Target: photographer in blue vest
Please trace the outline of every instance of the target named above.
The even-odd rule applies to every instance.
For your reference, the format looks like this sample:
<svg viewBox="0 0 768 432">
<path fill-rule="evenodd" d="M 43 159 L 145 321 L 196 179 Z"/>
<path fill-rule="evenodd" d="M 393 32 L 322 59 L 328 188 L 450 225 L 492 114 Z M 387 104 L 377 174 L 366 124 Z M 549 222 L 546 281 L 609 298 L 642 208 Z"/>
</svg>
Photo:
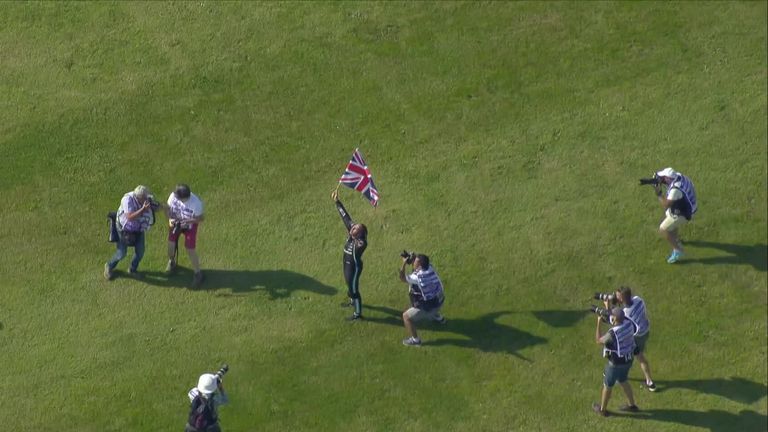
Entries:
<svg viewBox="0 0 768 432">
<path fill-rule="evenodd" d="M 649 335 L 650 324 L 647 315 L 645 301 L 637 295 L 633 296 L 630 286 L 622 286 L 615 294 L 617 301 L 623 305 L 623 310 L 626 318 L 634 324 L 636 330 L 634 336 L 635 342 L 634 357 L 638 360 L 646 382 L 646 388 L 652 392 L 656 392 L 656 386 L 651 377 L 650 365 L 644 354 L 645 348 Z M 609 302 L 605 302 L 607 308 Z"/>
<path fill-rule="evenodd" d="M 612 327 L 605 334 L 601 334 L 600 328 L 604 318 L 598 315 L 595 336 L 596 343 L 603 345 L 603 357 L 608 359 L 604 372 L 604 380 L 601 395 L 601 402 L 593 404 L 593 410 L 600 416 L 608 416 L 607 406 L 612 393 L 612 389 L 616 382 L 620 384 L 626 395 L 628 403 L 618 408 L 622 411 L 635 412 L 639 411 L 634 399 L 631 387 L 627 381 L 629 371 L 632 365 L 635 343 L 634 339 L 635 327 L 633 323 L 625 317 L 624 311 L 618 306 L 610 310 L 609 321 Z"/>
<path fill-rule="evenodd" d="M 445 324 L 445 319 L 440 313 L 444 300 L 444 293 L 442 283 L 434 268 L 430 264 L 429 257 L 422 254 L 410 253 L 405 251 L 401 254 L 402 260 L 402 265 L 399 271 L 399 279 L 409 285 L 409 294 L 411 305 L 402 315 L 405 327 L 410 336 L 402 341 L 405 346 L 421 346 L 421 340 L 418 336 L 415 323 L 422 320 L 430 320 Z M 406 275 L 405 268 L 407 264 L 412 264 L 413 268 L 412 273 Z"/>
<path fill-rule="evenodd" d="M 671 264 L 677 262 L 683 255 L 683 250 L 679 235 L 679 229 L 692 219 L 697 210 L 697 202 L 694 186 L 689 178 L 671 168 L 666 168 L 655 173 L 659 181 L 655 186 L 655 192 L 662 207 L 665 211 L 665 217 L 659 226 L 659 230 L 673 248 L 667 262 Z M 662 184 L 667 188 L 666 196 L 662 192 Z"/>
</svg>

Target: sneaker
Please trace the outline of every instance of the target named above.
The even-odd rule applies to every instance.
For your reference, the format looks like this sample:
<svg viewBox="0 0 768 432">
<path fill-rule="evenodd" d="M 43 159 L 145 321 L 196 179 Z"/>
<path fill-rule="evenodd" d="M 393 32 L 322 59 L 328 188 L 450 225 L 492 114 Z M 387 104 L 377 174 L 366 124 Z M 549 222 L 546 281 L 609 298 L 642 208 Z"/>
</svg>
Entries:
<svg viewBox="0 0 768 432">
<path fill-rule="evenodd" d="M 683 255 L 682 251 L 674 250 L 671 254 L 667 259 L 668 264 L 672 264 L 678 261 Z"/>
<path fill-rule="evenodd" d="M 446 324 L 447 321 L 446 320 L 444 316 L 440 315 L 439 315 L 433 319 L 433 320 L 439 324 Z"/>
<path fill-rule="evenodd" d="M 352 307 L 353 305 L 352 301 L 350 300 L 343 302 L 339 305 L 342 307 Z"/>
<path fill-rule="evenodd" d="M 140 280 L 144 279 L 144 275 L 141 273 L 134 269 L 129 269 L 129 273 L 128 271 L 129 276 L 137 280 Z"/>
<path fill-rule="evenodd" d="M 353 313 L 351 316 L 346 318 L 347 321 L 355 321 L 364 319 L 365 318 L 361 315 Z"/>
<path fill-rule="evenodd" d="M 106 263 L 104 267 L 104 270 L 103 275 L 106 280 L 112 280 L 113 276 L 113 272 L 110 268 L 108 263 Z"/>
<path fill-rule="evenodd" d="M 655 383 L 651 382 L 650 384 L 646 384 L 647 389 L 651 392 L 655 392 L 657 388 Z"/>
<path fill-rule="evenodd" d="M 196 272 L 193 277 L 192 286 L 193 288 L 199 287 L 202 283 L 204 279 L 202 272 Z"/>
<path fill-rule="evenodd" d="M 421 341 L 419 338 L 409 337 L 402 340 L 403 345 L 410 346 L 421 346 Z"/>
<path fill-rule="evenodd" d="M 607 417 L 609 416 L 609 412 L 605 410 L 601 410 L 600 404 L 596 403 L 592 403 L 592 410 L 599 415 L 603 417 Z"/>
<path fill-rule="evenodd" d="M 165 269 L 165 274 L 168 275 L 173 274 L 175 271 L 177 266 L 175 261 L 169 260 Z"/>
<path fill-rule="evenodd" d="M 634 405 L 624 404 L 619 407 L 619 410 L 625 412 L 631 412 L 635 413 L 640 411 L 638 406 Z"/>
</svg>

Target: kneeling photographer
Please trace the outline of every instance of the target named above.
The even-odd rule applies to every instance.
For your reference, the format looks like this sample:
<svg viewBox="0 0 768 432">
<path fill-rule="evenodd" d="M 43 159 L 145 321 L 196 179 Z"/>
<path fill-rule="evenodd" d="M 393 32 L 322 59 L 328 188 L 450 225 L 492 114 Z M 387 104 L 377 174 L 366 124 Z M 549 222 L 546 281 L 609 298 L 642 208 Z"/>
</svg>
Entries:
<svg viewBox="0 0 768 432">
<path fill-rule="evenodd" d="M 634 340 L 635 326 L 631 321 L 625 318 L 624 311 L 618 307 L 609 310 L 593 308 L 594 312 L 598 314 L 596 327 L 595 338 L 596 343 L 603 345 L 603 357 L 608 359 L 604 372 L 604 383 L 601 393 L 601 400 L 599 404 L 595 403 L 592 407 L 595 412 L 602 416 L 608 416 L 607 405 L 611 396 L 613 386 L 618 381 L 627 396 L 628 404 L 620 407 L 621 411 L 635 412 L 639 411 L 634 399 L 631 387 L 627 381 L 629 371 L 632 365 L 635 344 Z M 612 327 L 603 335 L 600 330 L 601 322 L 605 322 L 606 318 Z"/>
<path fill-rule="evenodd" d="M 441 323 L 445 323 L 445 318 L 439 313 L 444 301 L 444 292 L 442 282 L 431 264 L 428 256 L 411 252 L 404 251 L 401 255 L 402 265 L 399 271 L 399 276 L 401 281 L 409 284 L 409 293 L 411 305 L 403 314 L 404 325 L 410 336 L 403 340 L 403 344 L 409 346 L 421 346 L 421 341 L 417 334 L 415 322 L 428 319 Z M 413 269 L 411 274 L 405 275 L 405 266 L 412 263 Z"/>
<path fill-rule="evenodd" d="M 224 375 L 228 370 L 228 365 L 224 364 L 215 374 L 207 373 L 200 376 L 197 386 L 191 389 L 188 394 L 191 404 L 187 423 L 185 428 L 185 432 L 221 432 L 218 416 L 218 406 L 228 403 L 228 397 L 224 390 L 222 380 Z"/>
</svg>

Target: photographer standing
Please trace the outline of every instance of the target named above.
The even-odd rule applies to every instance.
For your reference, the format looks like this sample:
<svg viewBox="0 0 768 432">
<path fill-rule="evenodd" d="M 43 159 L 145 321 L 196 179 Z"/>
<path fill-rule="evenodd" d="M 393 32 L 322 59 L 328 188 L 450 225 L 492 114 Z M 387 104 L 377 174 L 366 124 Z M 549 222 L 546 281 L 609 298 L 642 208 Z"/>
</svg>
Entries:
<svg viewBox="0 0 768 432">
<path fill-rule="evenodd" d="M 624 312 L 621 308 L 615 307 L 610 312 L 609 320 L 612 327 L 604 334 L 600 334 L 600 325 L 603 320 L 603 316 L 598 316 L 595 337 L 596 343 L 604 345 L 603 354 L 608 360 L 604 370 L 604 383 L 601 394 L 601 402 L 593 404 L 593 410 L 601 416 L 608 416 L 607 406 L 612 392 L 612 388 L 618 380 L 626 395 L 629 404 L 620 407 L 620 411 L 636 412 L 640 410 L 635 403 L 631 387 L 627 381 L 629 371 L 632 365 L 633 351 L 635 347 L 634 336 L 635 331 L 634 324 L 625 317 Z"/>
<path fill-rule="evenodd" d="M 203 203 L 198 196 L 192 193 L 188 185 L 184 184 L 178 184 L 167 200 L 168 207 L 167 214 L 169 220 L 168 253 L 169 260 L 166 269 L 166 274 L 172 274 L 177 266 L 178 239 L 180 235 L 184 234 L 184 243 L 194 271 L 192 286 L 197 287 L 203 282 L 203 276 L 200 266 L 199 258 L 196 252 L 196 240 L 199 224 L 204 220 L 203 209 Z"/>
<path fill-rule="evenodd" d="M 223 388 L 222 377 L 223 372 L 220 371 L 216 374 L 207 373 L 200 376 L 197 386 L 191 389 L 188 394 L 191 403 L 189 417 L 185 428 L 185 432 L 221 432 L 218 416 L 218 407 L 228 403 L 228 397 Z"/>
<path fill-rule="evenodd" d="M 651 377 L 650 368 L 649 364 L 644 355 L 644 350 L 649 334 L 649 329 L 650 325 L 646 313 L 646 308 L 644 300 L 638 296 L 633 296 L 630 287 L 625 286 L 620 288 L 615 294 L 617 301 L 624 305 L 623 310 L 626 318 L 635 325 L 636 331 L 634 335 L 635 343 L 634 356 L 638 359 L 646 381 L 646 386 L 650 392 L 656 391 L 656 386 Z M 609 302 L 605 302 L 607 308 Z"/>
<path fill-rule="evenodd" d="M 342 219 L 348 232 L 348 236 L 343 251 L 343 271 L 348 290 L 349 301 L 342 304 L 342 306 L 353 306 L 354 310 L 353 315 L 347 319 L 351 321 L 362 319 L 362 302 L 359 290 L 359 280 L 363 267 L 362 256 L 367 247 L 367 227 L 362 224 L 358 224 L 353 221 L 338 198 L 338 191 L 333 191 L 331 196 Z"/>
<path fill-rule="evenodd" d="M 117 214 L 116 220 L 119 237 L 116 247 L 116 252 L 104 267 L 104 278 L 110 281 L 113 277 L 113 272 L 118 263 L 126 256 L 128 247 L 134 247 L 135 253 L 129 269 L 129 275 L 139 280 L 143 277 L 138 271 L 138 267 L 143 257 L 145 250 L 145 233 L 154 222 L 154 209 L 162 206 L 154 201 L 147 186 L 139 185 L 131 192 L 126 193 L 122 198 Z"/>
<path fill-rule="evenodd" d="M 411 307 L 402 313 L 404 325 L 410 336 L 402 341 L 405 346 L 421 346 L 421 341 L 417 334 L 415 323 L 424 319 L 429 319 L 445 324 L 445 319 L 440 313 L 444 300 L 444 292 L 442 283 L 431 264 L 427 255 L 403 252 L 402 256 L 402 265 L 399 271 L 399 276 L 401 281 L 409 284 L 409 295 L 411 303 Z M 406 264 L 413 264 L 413 273 L 405 275 Z"/>
<path fill-rule="evenodd" d="M 669 242 L 673 249 L 666 261 L 671 264 L 676 262 L 683 256 L 683 248 L 678 234 L 679 228 L 691 220 L 697 209 L 697 202 L 694 186 L 689 178 L 671 168 L 666 168 L 655 173 L 659 181 L 655 186 L 655 192 L 662 207 L 665 211 L 665 218 L 659 226 L 659 231 Z M 667 191 L 666 197 L 662 194 L 661 184 L 666 185 Z"/>
</svg>

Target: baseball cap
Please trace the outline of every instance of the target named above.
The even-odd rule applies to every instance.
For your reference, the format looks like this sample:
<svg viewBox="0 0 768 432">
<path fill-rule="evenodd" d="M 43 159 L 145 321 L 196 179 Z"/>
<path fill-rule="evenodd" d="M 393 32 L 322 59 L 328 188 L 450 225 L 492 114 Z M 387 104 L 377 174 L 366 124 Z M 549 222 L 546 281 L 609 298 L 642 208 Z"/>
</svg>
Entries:
<svg viewBox="0 0 768 432">
<path fill-rule="evenodd" d="M 659 177 L 668 177 L 673 178 L 677 176 L 677 172 L 672 168 L 668 167 L 658 172 L 655 174 Z"/>
<path fill-rule="evenodd" d="M 197 388 L 201 393 L 208 395 L 213 393 L 217 390 L 218 386 L 218 381 L 215 375 L 207 373 L 200 376 L 198 383 Z"/>
</svg>

